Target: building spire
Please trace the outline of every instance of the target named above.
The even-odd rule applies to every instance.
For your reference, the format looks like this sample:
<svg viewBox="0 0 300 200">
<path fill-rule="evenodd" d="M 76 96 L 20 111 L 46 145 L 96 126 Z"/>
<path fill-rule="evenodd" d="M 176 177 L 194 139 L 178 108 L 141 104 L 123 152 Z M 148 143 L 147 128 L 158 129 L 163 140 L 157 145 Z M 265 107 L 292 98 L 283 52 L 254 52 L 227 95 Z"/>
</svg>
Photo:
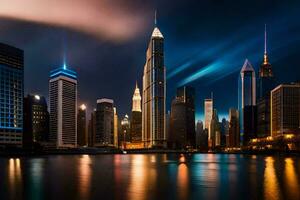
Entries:
<svg viewBox="0 0 300 200">
<path fill-rule="evenodd" d="M 267 33 L 266 24 L 265 24 L 264 39 L 264 62 L 262 63 L 267 64 L 268 64 L 267 48 Z"/>
<path fill-rule="evenodd" d="M 156 28 L 157 25 L 157 10 L 155 10 L 155 17 L 154 22 Z"/>
<path fill-rule="evenodd" d="M 138 88 L 138 84 L 136 79 L 136 90 Z"/>
</svg>

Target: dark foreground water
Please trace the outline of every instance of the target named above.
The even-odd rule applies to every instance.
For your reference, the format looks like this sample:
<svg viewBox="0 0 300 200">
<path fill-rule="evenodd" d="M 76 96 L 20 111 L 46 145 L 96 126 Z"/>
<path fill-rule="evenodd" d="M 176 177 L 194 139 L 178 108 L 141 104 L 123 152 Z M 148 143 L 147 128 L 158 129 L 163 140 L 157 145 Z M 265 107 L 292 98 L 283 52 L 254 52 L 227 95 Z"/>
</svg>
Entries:
<svg viewBox="0 0 300 200">
<path fill-rule="evenodd" d="M 242 155 L 204 154 L 184 155 L 174 154 L 137 154 L 133 155 L 65 155 L 38 157 L 32 158 L 27 157 L 17 158 L 0 158 L 0 199 L 64 199 L 68 200 L 77 199 L 149 199 L 153 200 L 164 199 L 288 199 L 300 200 L 300 157 L 295 157 Z"/>
</svg>

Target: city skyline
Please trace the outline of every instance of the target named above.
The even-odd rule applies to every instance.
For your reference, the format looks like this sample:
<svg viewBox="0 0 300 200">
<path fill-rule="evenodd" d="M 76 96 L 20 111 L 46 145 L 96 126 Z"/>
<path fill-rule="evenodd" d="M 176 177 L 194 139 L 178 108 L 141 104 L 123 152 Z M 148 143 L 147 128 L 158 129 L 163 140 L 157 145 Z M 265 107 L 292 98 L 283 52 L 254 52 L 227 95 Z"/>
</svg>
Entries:
<svg viewBox="0 0 300 200">
<path fill-rule="evenodd" d="M 293 20 L 299 15 L 292 8 L 292 4 L 271 4 L 267 1 L 241 8 L 233 13 L 239 14 L 243 12 L 243 16 L 250 16 L 249 11 L 254 9 L 261 15 L 256 15 L 251 19 L 240 19 L 232 23 L 233 16 L 227 16 L 221 20 L 221 16 L 224 11 L 220 8 L 225 5 L 221 3 L 203 3 L 204 7 L 212 4 L 220 11 L 213 19 L 207 18 L 209 15 L 208 11 L 203 11 L 204 20 L 200 20 L 199 15 L 196 11 L 185 3 L 181 4 L 175 1 L 171 11 L 164 3 L 155 2 L 142 5 L 136 3 L 136 7 L 147 10 L 144 15 L 136 11 L 145 21 L 145 26 L 137 36 L 124 42 L 108 41 L 87 35 L 60 27 L 53 27 L 49 25 L 34 24 L 20 20 L 1 19 L 0 23 L 5 31 L 0 33 L 3 42 L 22 49 L 26 52 L 25 67 L 25 94 L 32 93 L 41 94 L 48 99 L 47 82 L 48 71 L 63 65 L 65 56 L 66 64 L 78 72 L 79 86 L 78 103 L 85 103 L 89 112 L 96 107 L 95 99 L 105 97 L 114 99 L 119 114 L 123 115 L 130 112 L 131 106 L 131 91 L 135 88 L 136 77 L 140 77 L 137 84 L 141 85 L 142 74 L 147 41 L 154 22 L 154 10 L 158 7 L 158 24 L 160 28 L 166 35 L 166 45 L 165 49 L 167 74 L 167 111 L 170 110 L 171 100 L 174 96 L 176 89 L 183 82 L 196 88 L 196 120 L 203 119 L 203 100 L 209 97 L 212 91 L 215 95 L 215 104 L 221 119 L 227 116 L 230 107 L 237 108 L 237 90 L 235 86 L 237 82 L 237 76 L 244 59 L 248 57 L 257 73 L 263 57 L 264 47 L 264 23 L 268 28 L 268 56 L 273 66 L 274 74 L 282 74 L 277 78 L 277 82 L 286 82 L 297 81 L 296 73 L 290 73 L 296 69 L 297 58 L 295 48 L 299 42 L 296 36 L 299 31 L 299 24 Z M 105 55 L 113 49 L 116 53 L 117 59 Z M 185 24 L 185 28 L 179 31 L 176 27 L 184 26 L 175 19 L 181 19 Z M 229 90 L 230 94 L 226 99 L 222 98 L 225 88 Z M 188 11 L 199 20 L 193 21 L 190 16 L 184 15 Z M 118 81 L 106 80 L 110 76 L 117 76 Z M 28 30 L 20 38 L 18 30 Z M 33 70 L 35 75 L 34 80 L 29 78 Z M 216 31 L 217 27 L 222 28 L 223 34 Z M 129 56 L 127 49 L 134 49 Z M 268 13 L 264 13 L 264 8 L 268 6 Z M 236 7 L 241 7 L 240 3 L 236 3 Z M 51 38 L 52 44 L 46 43 Z M 45 44 L 49 44 L 49 48 L 45 48 Z M 118 75 L 127 73 L 125 77 Z M 190 4 L 198 5 L 195 1 Z M 40 55 L 40 58 L 36 58 L 36 54 Z M 228 3 L 228 8 L 233 3 Z M 123 60 L 121 65 L 118 60 Z M 239 52 L 232 50 L 237 48 Z M 179 37 L 184 35 L 189 37 Z M 289 56 L 285 52 L 289 51 Z M 180 8 L 181 12 L 177 12 Z"/>
</svg>

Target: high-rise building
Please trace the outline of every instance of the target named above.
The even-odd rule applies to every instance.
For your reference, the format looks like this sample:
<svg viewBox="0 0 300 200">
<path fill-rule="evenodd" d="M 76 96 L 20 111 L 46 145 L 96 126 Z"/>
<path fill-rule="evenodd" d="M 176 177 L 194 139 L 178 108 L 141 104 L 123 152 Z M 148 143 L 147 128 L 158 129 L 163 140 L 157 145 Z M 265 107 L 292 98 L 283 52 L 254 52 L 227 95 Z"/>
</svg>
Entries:
<svg viewBox="0 0 300 200">
<path fill-rule="evenodd" d="M 207 129 L 208 133 L 208 145 L 210 146 L 212 145 L 212 141 L 210 129 L 211 128 L 210 124 L 212 119 L 213 111 L 213 100 L 212 98 L 210 99 L 205 99 L 204 104 L 204 128 Z"/>
<path fill-rule="evenodd" d="M 239 80 L 239 99 L 238 97 L 239 103 L 239 109 L 240 115 L 239 113 L 240 121 L 240 133 L 241 141 L 240 141 L 243 145 L 247 145 L 250 139 L 256 137 L 256 84 L 255 71 L 250 62 L 246 59 L 240 73 Z"/>
<path fill-rule="evenodd" d="M 170 132 L 168 141 L 168 145 L 170 148 L 179 149 L 183 149 L 187 147 L 187 132 L 186 119 L 187 121 L 186 112 L 186 105 L 182 97 L 176 97 L 172 102 L 171 108 L 170 123 Z"/>
<path fill-rule="evenodd" d="M 90 119 L 88 123 L 88 146 L 90 147 L 94 147 L 95 140 L 96 128 L 96 109 L 95 109 L 91 112 L 91 116 Z"/>
<path fill-rule="evenodd" d="M 77 145 L 80 146 L 86 146 L 87 144 L 87 139 L 88 141 L 87 134 L 87 129 L 86 124 L 87 126 L 86 117 L 86 106 L 87 105 L 83 104 L 79 107 L 77 117 Z"/>
<path fill-rule="evenodd" d="M 229 134 L 229 121 L 227 121 L 224 117 L 221 122 L 221 132 L 220 141 L 220 145 L 224 147 L 226 146 L 226 139 L 228 138 Z"/>
<path fill-rule="evenodd" d="M 56 69 L 50 72 L 49 89 L 50 120 L 50 142 L 53 142 L 57 148 L 72 148 L 76 147 L 77 143 L 77 73 L 74 71 L 66 68 L 65 64 L 64 67 Z"/>
<path fill-rule="evenodd" d="M 49 114 L 48 112 L 46 99 L 42 96 L 38 95 L 32 95 L 28 94 L 24 99 L 24 126 L 23 143 L 23 147 L 28 148 L 34 148 L 34 145 L 38 144 L 41 142 L 46 142 L 48 138 L 49 134 Z"/>
<path fill-rule="evenodd" d="M 142 131 L 143 135 L 142 139 L 144 143 L 145 148 L 160 147 L 165 147 L 166 143 L 165 120 L 165 116 L 166 112 L 165 109 L 166 87 L 166 72 L 164 62 L 164 38 L 162 34 L 158 28 L 155 22 L 155 27 L 152 33 L 151 37 L 146 54 L 146 62 L 144 67 L 143 84 L 143 92 L 142 99 L 143 97 L 142 116 Z"/>
<path fill-rule="evenodd" d="M 177 97 L 182 99 L 185 105 L 185 109 L 186 115 L 185 113 L 186 119 L 185 121 L 186 125 L 186 146 L 193 147 L 195 147 L 196 142 L 195 125 L 195 90 L 193 87 L 189 86 L 183 86 L 179 88 L 177 88 Z"/>
<path fill-rule="evenodd" d="M 141 102 L 141 98 L 140 91 L 138 87 L 137 82 L 136 85 L 132 100 L 132 104 L 131 121 L 130 127 L 131 131 L 131 142 L 135 143 L 140 142 L 142 142 L 142 117 Z"/>
<path fill-rule="evenodd" d="M 0 44 L 0 146 L 11 146 L 22 147 L 23 122 L 23 110 L 24 76 L 24 54 L 23 50 L 1 43 Z"/>
<path fill-rule="evenodd" d="M 130 124 L 129 115 L 128 117 L 127 113 L 121 121 L 121 126 L 120 141 L 121 139 L 120 143 L 122 144 L 123 148 L 126 148 L 126 143 L 132 142 L 131 141 Z"/>
<path fill-rule="evenodd" d="M 239 122 L 239 113 L 237 109 L 232 108 L 230 109 L 229 110 L 229 142 L 228 146 L 231 147 L 236 147 L 240 146 L 240 139 Z"/>
<path fill-rule="evenodd" d="M 259 72 L 259 80 L 258 78 L 259 84 L 258 89 L 257 110 L 257 136 L 260 137 L 266 137 L 271 135 L 270 128 L 270 92 L 275 86 L 275 82 L 273 73 L 271 65 L 269 62 L 267 51 L 267 37 L 266 26 L 265 29 L 265 38 L 264 55 L 263 62 L 260 67 Z"/>
<path fill-rule="evenodd" d="M 103 146 L 113 146 L 114 144 L 114 112 L 113 108 L 114 102 L 112 99 L 108 99 L 104 98 L 103 99 L 99 99 L 97 100 L 96 121 L 96 126 L 95 139 L 94 146 L 100 147 Z"/>
<path fill-rule="evenodd" d="M 203 123 L 201 120 L 198 120 L 196 124 L 196 148 L 199 148 L 201 143 L 201 135 L 202 135 L 204 130 Z"/>
<path fill-rule="evenodd" d="M 287 135 L 300 135 L 300 84 L 281 84 L 271 91 L 271 133 L 272 137 L 275 137 Z"/>
<path fill-rule="evenodd" d="M 221 144 L 221 126 L 219 121 L 218 114 L 216 109 L 214 109 L 213 112 L 212 119 L 210 124 L 211 140 L 211 146 L 210 144 L 209 148 L 213 149 L 217 146 L 220 146 Z"/>
<path fill-rule="evenodd" d="M 116 107 L 113 108 L 114 112 L 114 147 L 118 148 L 118 129 L 119 131 L 118 124 L 118 117 Z"/>
</svg>

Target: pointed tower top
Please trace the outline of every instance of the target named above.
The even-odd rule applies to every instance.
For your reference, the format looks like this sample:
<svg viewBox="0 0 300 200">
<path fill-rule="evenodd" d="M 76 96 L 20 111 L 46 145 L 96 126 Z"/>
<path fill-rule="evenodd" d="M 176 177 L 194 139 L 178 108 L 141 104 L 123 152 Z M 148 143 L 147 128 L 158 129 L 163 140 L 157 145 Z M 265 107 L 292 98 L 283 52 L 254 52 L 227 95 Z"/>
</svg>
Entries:
<svg viewBox="0 0 300 200">
<path fill-rule="evenodd" d="M 248 60 L 249 59 L 246 59 L 243 66 L 241 70 L 241 72 L 250 71 L 254 71 L 254 70 L 251 64 Z"/>
<path fill-rule="evenodd" d="M 136 90 L 138 88 L 138 84 L 136 80 L 136 88 L 135 86 Z"/>
</svg>

